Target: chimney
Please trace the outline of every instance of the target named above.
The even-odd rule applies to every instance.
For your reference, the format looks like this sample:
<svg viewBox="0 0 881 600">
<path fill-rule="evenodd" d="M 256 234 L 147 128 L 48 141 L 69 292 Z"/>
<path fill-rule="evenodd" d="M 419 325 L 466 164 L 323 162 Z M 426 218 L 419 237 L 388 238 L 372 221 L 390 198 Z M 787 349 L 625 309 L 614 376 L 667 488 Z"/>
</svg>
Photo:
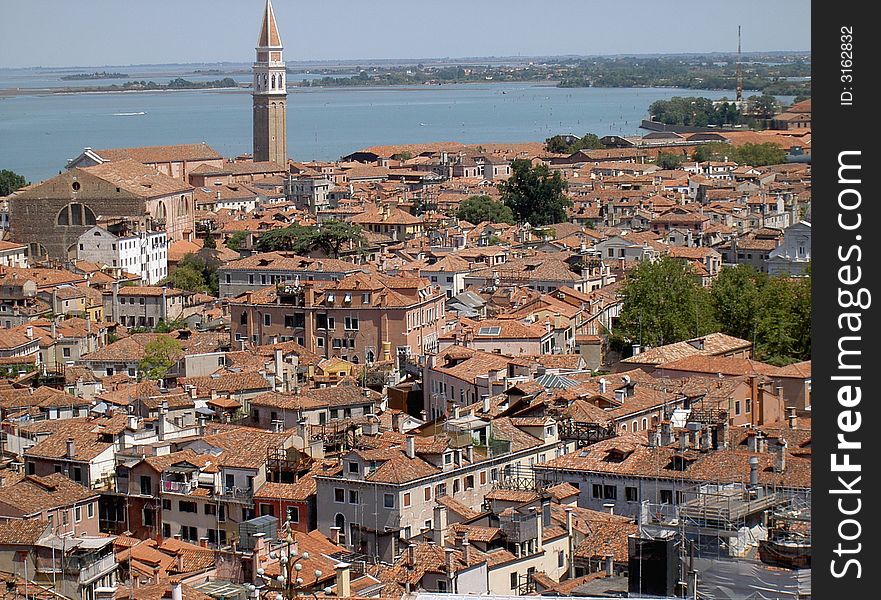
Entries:
<svg viewBox="0 0 881 600">
<path fill-rule="evenodd" d="M 779 438 L 775 447 L 775 471 L 778 473 L 784 473 L 786 466 L 786 451 L 788 444 L 786 440 L 782 438 Z"/>
<path fill-rule="evenodd" d="M 401 414 L 398 412 L 393 412 L 391 420 L 392 422 L 392 430 L 396 432 L 401 432 L 401 424 L 400 420 Z"/>
<path fill-rule="evenodd" d="M 137 415 L 133 414 L 127 414 L 127 427 L 133 431 L 137 431 L 138 427 L 138 419 Z"/>
<path fill-rule="evenodd" d="M 412 435 L 408 435 L 406 438 L 406 455 L 411 459 L 415 458 L 415 437 Z"/>
<path fill-rule="evenodd" d="M 182 585 L 180 580 L 176 579 L 171 579 L 171 600 L 183 600 L 182 589 Z"/>
<path fill-rule="evenodd" d="M 604 509 L 607 509 L 610 515 L 614 515 L 614 510 L 615 504 L 614 502 L 610 502 L 608 503 L 604 503 L 603 506 Z"/>
<path fill-rule="evenodd" d="M 203 548 L 208 548 L 208 538 L 206 537 L 200 537 L 199 540 L 199 546 Z"/>
<path fill-rule="evenodd" d="M 336 545 L 340 545 L 340 538 L 341 528 L 335 526 L 329 528 L 331 533 L 330 538 L 332 542 Z"/>
<path fill-rule="evenodd" d="M 466 447 L 466 455 L 467 461 L 470 463 L 474 463 L 473 446 L 474 445 L 470 444 Z"/>
<path fill-rule="evenodd" d="M 434 507 L 434 539 L 437 545 L 442 547 L 445 546 L 447 525 L 447 507 L 441 504 L 439 504 Z"/>
<path fill-rule="evenodd" d="M 469 565 L 471 556 L 470 545 L 467 533 L 466 533 L 463 540 L 462 544 L 463 562 L 467 565 Z"/>
<path fill-rule="evenodd" d="M 283 386 L 280 391 L 286 391 L 283 387 L 285 380 L 283 365 L 282 354 L 281 348 L 276 348 L 274 351 L 274 358 L 275 376 L 281 383 L 277 385 Z"/>
<path fill-rule="evenodd" d="M 722 417 L 721 428 L 721 440 L 719 440 L 719 444 L 722 449 L 727 449 L 729 445 L 729 428 L 730 426 L 727 413 L 723 413 Z"/>
<path fill-rule="evenodd" d="M 750 452 L 758 452 L 758 448 L 757 431 L 752 430 L 747 433 L 747 447 Z"/>
<path fill-rule="evenodd" d="M 786 412 L 788 424 L 789 428 L 793 430 L 797 429 L 797 421 L 796 406 L 790 406 L 786 408 Z"/>
<path fill-rule="evenodd" d="M 415 568 L 416 556 L 416 545 L 412 543 L 408 545 L 407 552 L 407 568 L 411 569 Z"/>
<path fill-rule="evenodd" d="M 487 415 L 490 411 L 490 396 L 487 394 L 485 394 L 481 396 L 483 407 L 483 413 Z"/>
<path fill-rule="evenodd" d="M 749 458 L 750 476 L 750 486 L 755 488 L 758 484 L 758 458 L 754 456 Z"/>
<path fill-rule="evenodd" d="M 783 404 L 784 403 L 783 388 L 782 386 L 777 386 L 773 389 L 775 389 L 775 394 L 778 398 L 781 404 Z"/>
<path fill-rule="evenodd" d="M 26 329 L 26 335 L 28 339 L 33 339 L 33 327 L 31 326 L 27 326 Z"/>
<path fill-rule="evenodd" d="M 700 448 L 702 452 L 708 452 L 711 448 L 712 444 L 712 440 L 711 431 L 709 427 L 705 427 L 702 431 L 700 435 Z"/>
<path fill-rule="evenodd" d="M 606 555 L 604 558 L 605 573 L 607 577 L 612 577 L 614 574 L 614 557 L 611 555 Z"/>
<path fill-rule="evenodd" d="M 647 428 L 647 447 L 654 448 L 660 445 L 660 434 L 657 428 Z"/>
<path fill-rule="evenodd" d="M 668 420 L 664 420 L 661 424 L 661 437 L 660 442 L 663 447 L 672 443 L 673 439 L 672 423 Z"/>
<path fill-rule="evenodd" d="M 66 441 L 66 458 L 73 458 L 75 455 L 75 442 L 73 438 L 68 438 Z"/>
<path fill-rule="evenodd" d="M 687 431 L 681 431 L 679 434 L 679 450 L 684 451 L 688 449 L 688 441 L 689 435 Z"/>
<path fill-rule="evenodd" d="M 445 564 L 446 570 L 448 574 L 454 572 L 454 556 L 455 550 L 452 548 L 444 548 L 445 558 Z"/>
<path fill-rule="evenodd" d="M 606 383 L 607 383 L 605 378 L 600 378 L 599 383 L 599 393 L 601 394 L 605 394 L 606 392 Z"/>
<path fill-rule="evenodd" d="M 335 565 L 336 573 L 336 593 L 337 597 L 351 597 L 350 572 L 351 563 L 341 562 Z"/>
</svg>

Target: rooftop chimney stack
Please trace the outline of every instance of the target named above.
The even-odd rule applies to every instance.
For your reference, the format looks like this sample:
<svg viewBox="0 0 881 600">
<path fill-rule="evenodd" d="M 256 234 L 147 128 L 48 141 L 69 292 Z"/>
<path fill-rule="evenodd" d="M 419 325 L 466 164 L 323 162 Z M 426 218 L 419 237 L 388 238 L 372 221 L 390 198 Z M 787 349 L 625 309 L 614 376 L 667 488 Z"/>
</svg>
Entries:
<svg viewBox="0 0 881 600">
<path fill-rule="evenodd" d="M 408 435 L 406 438 L 406 455 L 411 459 L 415 458 L 415 437 L 412 435 Z"/>
<path fill-rule="evenodd" d="M 441 504 L 439 504 L 434 507 L 434 540 L 439 547 L 444 547 L 446 542 L 447 518 L 447 507 Z"/>
<path fill-rule="evenodd" d="M 351 596 L 350 573 L 351 564 L 346 562 L 340 562 L 335 565 L 336 575 L 336 592 L 338 597 L 346 598 Z"/>
<path fill-rule="evenodd" d="M 72 438 L 67 438 L 66 443 L 66 458 L 72 459 L 75 455 L 75 440 Z"/>
<path fill-rule="evenodd" d="M 485 394 L 481 396 L 483 407 L 483 413 L 487 415 L 490 411 L 491 406 L 490 403 L 490 398 L 489 394 Z"/>
<path fill-rule="evenodd" d="M 416 556 L 416 545 L 412 543 L 408 545 L 407 552 L 407 566 L 411 569 L 415 568 Z"/>
<path fill-rule="evenodd" d="M 681 431 L 679 434 L 679 450 L 684 451 L 688 449 L 688 445 L 689 435 L 687 431 Z"/>
<path fill-rule="evenodd" d="M 758 487 L 758 457 L 753 456 L 749 458 L 750 476 L 750 487 Z"/>
<path fill-rule="evenodd" d="M 177 579 L 173 579 L 171 582 L 171 600 L 182 600 L 183 598 L 181 581 Z"/>
<path fill-rule="evenodd" d="M 786 451 L 788 444 L 786 440 L 780 437 L 777 442 L 775 449 L 776 460 L 775 461 L 775 471 L 779 473 L 784 473 L 786 466 Z"/>
<path fill-rule="evenodd" d="M 605 569 L 605 573 L 607 577 L 612 577 L 614 574 L 614 557 L 611 555 L 606 555 L 604 563 Z"/>
<path fill-rule="evenodd" d="M 606 392 L 606 385 L 607 383 L 605 378 L 600 378 L 599 383 L 599 393 L 601 394 L 605 394 Z"/>
<path fill-rule="evenodd" d="M 789 429 L 794 430 L 797 428 L 797 421 L 796 406 L 790 406 L 786 408 L 787 418 Z"/>
</svg>

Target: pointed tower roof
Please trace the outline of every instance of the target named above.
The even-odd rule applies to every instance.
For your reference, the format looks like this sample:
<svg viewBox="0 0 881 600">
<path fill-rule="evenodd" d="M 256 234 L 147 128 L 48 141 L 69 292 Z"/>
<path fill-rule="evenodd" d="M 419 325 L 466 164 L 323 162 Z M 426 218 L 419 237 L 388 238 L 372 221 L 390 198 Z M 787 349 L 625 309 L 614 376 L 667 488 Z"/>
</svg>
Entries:
<svg viewBox="0 0 881 600">
<path fill-rule="evenodd" d="M 276 23 L 272 6 L 271 0 L 267 0 L 258 43 L 258 47 L 282 47 L 282 44 Z"/>
</svg>

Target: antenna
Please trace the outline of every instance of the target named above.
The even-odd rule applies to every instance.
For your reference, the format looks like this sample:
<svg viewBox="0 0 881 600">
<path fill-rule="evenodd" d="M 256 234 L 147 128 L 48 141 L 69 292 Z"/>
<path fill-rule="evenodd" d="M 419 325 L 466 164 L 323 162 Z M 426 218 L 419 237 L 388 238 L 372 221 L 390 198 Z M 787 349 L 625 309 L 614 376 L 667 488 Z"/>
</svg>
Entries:
<svg viewBox="0 0 881 600">
<path fill-rule="evenodd" d="M 738 43 L 737 52 L 736 75 L 736 103 L 739 104 L 743 99 L 743 82 L 741 64 L 741 26 L 738 24 Z"/>
</svg>

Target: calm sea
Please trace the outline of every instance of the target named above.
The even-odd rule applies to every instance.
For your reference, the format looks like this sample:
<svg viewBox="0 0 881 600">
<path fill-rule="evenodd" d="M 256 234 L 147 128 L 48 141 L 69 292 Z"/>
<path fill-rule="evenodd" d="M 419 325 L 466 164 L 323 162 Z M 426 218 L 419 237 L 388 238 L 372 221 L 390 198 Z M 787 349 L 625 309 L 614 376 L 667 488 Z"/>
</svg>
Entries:
<svg viewBox="0 0 881 600">
<path fill-rule="evenodd" d="M 334 160 L 357 149 L 372 145 L 456 140 L 464 143 L 538 141 L 558 133 L 636 134 L 651 102 L 679 95 L 699 95 L 715 99 L 734 96 L 734 92 L 668 89 L 589 88 L 563 89 L 544 84 L 491 83 L 481 84 L 378 88 L 291 88 L 288 98 L 288 146 L 290 157 L 301 160 Z M 196 90 L 192 91 L 40 94 L 0 97 L 0 169 L 12 169 L 34 182 L 53 176 L 86 147 L 99 148 L 205 142 L 227 157 L 251 151 L 251 98 L 245 90 Z M 31 75 L 26 86 L 13 83 L 10 71 L 0 72 L 0 88 L 58 86 L 57 76 Z M 87 82 L 68 82 L 71 86 Z M 93 68 L 75 72 L 102 70 Z"/>
</svg>

